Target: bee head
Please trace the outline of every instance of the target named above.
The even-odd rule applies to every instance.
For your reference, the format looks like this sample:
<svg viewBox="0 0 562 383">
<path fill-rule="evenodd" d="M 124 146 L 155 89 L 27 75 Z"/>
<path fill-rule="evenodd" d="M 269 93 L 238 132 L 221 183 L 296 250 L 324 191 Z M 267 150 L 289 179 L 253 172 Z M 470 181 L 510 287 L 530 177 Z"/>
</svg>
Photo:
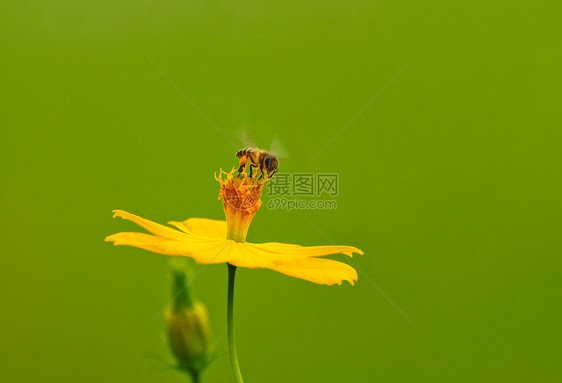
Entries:
<svg viewBox="0 0 562 383">
<path fill-rule="evenodd" d="M 276 157 L 272 156 L 265 158 L 264 163 L 268 173 L 270 173 L 276 170 L 278 166 L 278 162 L 279 163 Z"/>
</svg>

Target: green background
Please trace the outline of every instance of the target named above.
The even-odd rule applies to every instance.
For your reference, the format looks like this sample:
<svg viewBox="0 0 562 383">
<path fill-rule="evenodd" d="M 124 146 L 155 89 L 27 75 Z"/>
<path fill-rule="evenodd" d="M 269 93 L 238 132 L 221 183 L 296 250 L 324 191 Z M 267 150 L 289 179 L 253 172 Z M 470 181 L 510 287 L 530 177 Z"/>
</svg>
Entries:
<svg viewBox="0 0 562 383">
<path fill-rule="evenodd" d="M 136 230 L 136 225 L 111 218 L 111 209 L 123 209 L 162 223 L 192 217 L 223 218 L 214 171 L 235 165 L 235 147 L 153 67 L 154 62 L 238 146 L 237 133 L 245 124 L 266 148 L 277 134 L 291 156 L 281 163 L 281 172 L 328 172 L 341 176 L 336 210 L 259 210 L 247 239 L 254 242 L 276 241 L 306 245 L 330 244 L 316 226 L 333 242 L 363 248 L 365 255 L 353 258 L 361 272 L 356 286 L 320 286 L 265 270 L 239 270 L 236 293 L 236 325 L 240 363 L 246 382 L 544 382 L 560 380 L 561 216 L 561 8 L 555 1 L 375 1 L 38 1 L 26 0 L 0 3 L 1 75 L 0 205 L 2 246 L 0 363 L 3 381 L 96 382 L 183 382 L 187 378 L 144 355 L 169 360 L 162 317 L 157 315 L 170 296 L 167 258 L 137 249 L 111 246 L 102 239 L 115 232 Z M 193 283 L 194 293 L 208 306 L 218 352 L 226 352 L 226 266 L 207 267 Z M 233 382 L 227 355 L 221 357 L 205 372 L 203 382 Z M 372 284 L 376 284 L 400 309 L 395 308 Z"/>
</svg>

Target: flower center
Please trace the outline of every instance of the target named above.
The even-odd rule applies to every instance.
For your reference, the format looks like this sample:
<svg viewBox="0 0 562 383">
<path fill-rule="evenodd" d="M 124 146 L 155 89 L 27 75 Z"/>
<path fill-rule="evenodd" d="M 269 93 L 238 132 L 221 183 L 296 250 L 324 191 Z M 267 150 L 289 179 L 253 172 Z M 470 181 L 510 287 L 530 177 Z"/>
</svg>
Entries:
<svg viewBox="0 0 562 383">
<path fill-rule="evenodd" d="M 214 176 L 220 184 L 220 188 L 219 199 L 222 199 L 227 225 L 227 238 L 239 242 L 245 242 L 249 226 L 255 214 L 260 207 L 262 202 L 260 198 L 264 181 L 259 182 L 253 177 L 249 177 L 244 172 L 234 177 L 234 168 L 229 174 L 221 170 L 219 177 Z M 226 180 L 222 179 L 225 174 Z"/>
</svg>

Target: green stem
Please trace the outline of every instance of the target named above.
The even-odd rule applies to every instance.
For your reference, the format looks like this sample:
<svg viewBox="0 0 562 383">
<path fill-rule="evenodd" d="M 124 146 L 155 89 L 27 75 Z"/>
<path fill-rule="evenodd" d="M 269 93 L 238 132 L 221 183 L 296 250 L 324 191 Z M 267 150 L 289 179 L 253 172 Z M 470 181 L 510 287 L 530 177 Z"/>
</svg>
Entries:
<svg viewBox="0 0 562 383">
<path fill-rule="evenodd" d="M 243 381 L 238 363 L 237 352 L 236 352 L 233 322 L 234 287 L 235 281 L 236 266 L 230 265 L 232 264 L 227 264 L 228 268 L 228 289 L 227 312 L 227 327 L 228 337 L 229 351 L 231 362 L 233 372 L 236 383 L 243 383 Z"/>
<path fill-rule="evenodd" d="M 191 379 L 192 383 L 199 383 L 200 381 L 200 376 L 199 372 L 195 371 L 191 371 L 190 374 Z"/>
<path fill-rule="evenodd" d="M 172 293 L 174 297 L 173 307 L 176 312 L 181 312 L 188 308 L 193 308 L 193 304 L 188 287 L 188 278 L 185 272 L 181 270 L 172 270 L 173 282 L 173 288 Z"/>
</svg>

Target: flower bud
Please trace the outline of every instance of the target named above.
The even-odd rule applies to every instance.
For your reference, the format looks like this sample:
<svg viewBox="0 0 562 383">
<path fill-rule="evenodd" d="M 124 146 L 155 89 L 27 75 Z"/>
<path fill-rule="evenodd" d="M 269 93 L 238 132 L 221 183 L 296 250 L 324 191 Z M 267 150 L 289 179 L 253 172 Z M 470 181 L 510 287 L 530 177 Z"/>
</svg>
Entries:
<svg viewBox="0 0 562 383">
<path fill-rule="evenodd" d="M 209 363 L 211 333 L 206 308 L 201 302 L 193 301 L 188 293 L 186 273 L 176 268 L 173 272 L 173 291 L 175 299 L 172 305 L 166 310 L 165 317 L 167 328 L 170 347 L 178 363 L 178 368 L 187 372 L 192 375 L 194 374 L 198 375 Z"/>
</svg>

